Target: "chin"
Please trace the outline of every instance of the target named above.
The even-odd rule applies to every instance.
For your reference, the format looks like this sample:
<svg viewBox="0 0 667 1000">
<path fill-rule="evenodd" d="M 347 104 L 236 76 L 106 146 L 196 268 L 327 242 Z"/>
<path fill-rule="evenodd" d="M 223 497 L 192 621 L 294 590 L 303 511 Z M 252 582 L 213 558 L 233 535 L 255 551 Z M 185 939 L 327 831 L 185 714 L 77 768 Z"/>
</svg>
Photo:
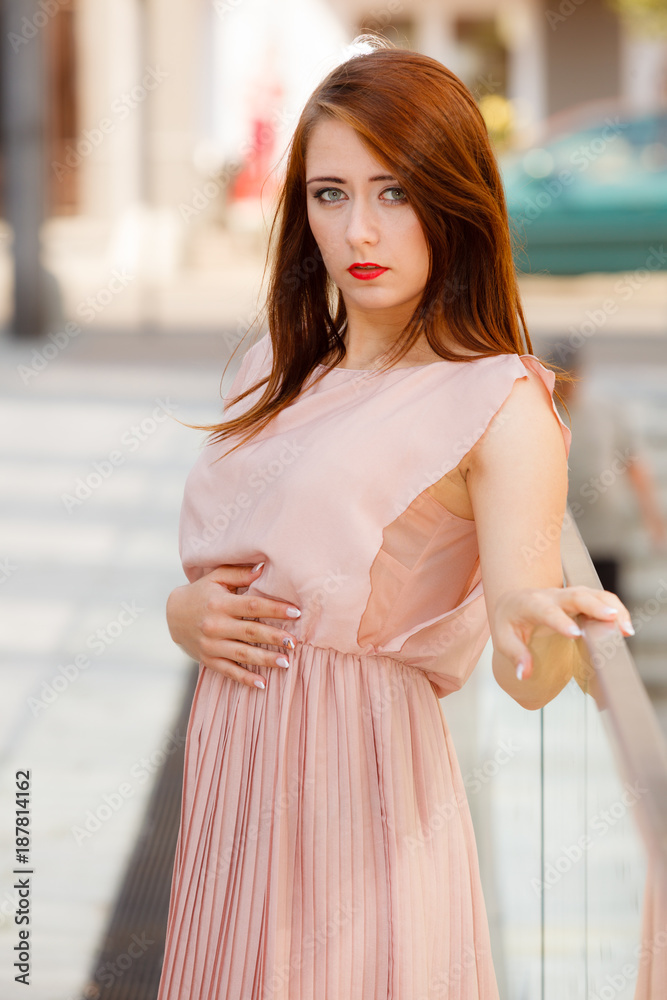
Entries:
<svg viewBox="0 0 667 1000">
<path fill-rule="evenodd" d="M 379 311 L 384 311 L 396 308 L 400 308 L 401 303 L 376 295 L 371 296 L 367 295 L 361 295 L 353 297 L 348 296 L 348 302 L 357 308 L 362 310 Z"/>
</svg>

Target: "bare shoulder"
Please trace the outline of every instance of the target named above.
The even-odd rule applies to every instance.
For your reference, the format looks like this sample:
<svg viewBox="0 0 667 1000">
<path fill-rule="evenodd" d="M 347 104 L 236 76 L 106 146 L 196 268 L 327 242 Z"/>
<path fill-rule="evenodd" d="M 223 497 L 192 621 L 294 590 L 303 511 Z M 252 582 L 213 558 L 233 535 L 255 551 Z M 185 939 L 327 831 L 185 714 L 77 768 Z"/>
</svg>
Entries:
<svg viewBox="0 0 667 1000">
<path fill-rule="evenodd" d="M 565 455 L 562 434 L 552 403 L 550 392 L 538 374 L 524 366 L 525 377 L 516 378 L 508 395 L 491 419 L 485 430 L 461 461 L 459 467 L 466 480 L 471 468 L 479 469 L 489 466 L 512 467 L 521 457 L 529 460 L 545 451 L 554 451 L 556 456 Z"/>
</svg>

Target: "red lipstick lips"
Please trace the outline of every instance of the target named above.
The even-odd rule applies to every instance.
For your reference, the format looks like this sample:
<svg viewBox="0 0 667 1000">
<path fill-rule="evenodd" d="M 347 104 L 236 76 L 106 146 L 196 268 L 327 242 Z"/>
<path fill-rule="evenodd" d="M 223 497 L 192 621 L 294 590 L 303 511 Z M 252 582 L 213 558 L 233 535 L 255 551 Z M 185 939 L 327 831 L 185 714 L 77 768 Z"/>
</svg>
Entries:
<svg viewBox="0 0 667 1000">
<path fill-rule="evenodd" d="M 360 263 L 356 262 L 347 269 L 353 276 L 362 280 L 368 280 L 377 277 L 389 269 L 370 262 Z"/>
</svg>

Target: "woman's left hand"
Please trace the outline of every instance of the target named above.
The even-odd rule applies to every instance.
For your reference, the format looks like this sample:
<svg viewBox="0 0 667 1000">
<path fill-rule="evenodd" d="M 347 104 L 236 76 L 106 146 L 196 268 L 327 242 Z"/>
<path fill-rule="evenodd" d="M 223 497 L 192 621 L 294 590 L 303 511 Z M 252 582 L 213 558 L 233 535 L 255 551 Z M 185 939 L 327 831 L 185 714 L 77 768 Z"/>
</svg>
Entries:
<svg viewBox="0 0 667 1000">
<path fill-rule="evenodd" d="M 514 662 L 519 680 L 532 676 L 533 660 L 528 644 L 532 639 L 555 633 L 574 638 L 583 634 L 572 616 L 581 614 L 591 618 L 607 622 L 617 622 L 623 636 L 634 634 L 628 610 L 615 593 L 583 586 L 572 586 L 556 588 L 525 588 L 507 591 L 497 601 L 494 613 L 494 648 Z"/>
</svg>

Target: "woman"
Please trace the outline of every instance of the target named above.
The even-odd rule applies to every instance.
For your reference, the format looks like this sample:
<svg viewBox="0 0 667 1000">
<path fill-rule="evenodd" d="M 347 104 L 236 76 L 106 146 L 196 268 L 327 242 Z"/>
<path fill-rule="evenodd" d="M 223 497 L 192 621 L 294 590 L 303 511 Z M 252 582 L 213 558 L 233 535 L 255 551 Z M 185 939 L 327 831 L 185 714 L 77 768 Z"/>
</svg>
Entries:
<svg viewBox="0 0 667 1000">
<path fill-rule="evenodd" d="M 529 710 L 547 704 L 571 678 L 576 614 L 629 624 L 628 612 L 615 594 L 562 585 L 558 534 L 565 510 L 570 436 L 552 401 L 555 375 L 521 347 L 522 321 L 502 186 L 483 120 L 468 89 L 440 63 L 411 51 L 379 46 L 336 67 L 311 96 L 296 127 L 272 232 L 273 262 L 267 301 L 269 332 L 247 351 L 228 397 L 224 423 L 216 425 L 186 483 L 179 544 L 188 584 L 173 591 L 167 604 L 171 637 L 202 665 L 188 728 L 182 811 L 159 1000 L 274 1000 L 491 1000 L 498 997 L 474 838 L 463 782 L 439 698 L 462 686 L 491 634 L 494 675 L 504 690 Z"/>
</svg>

